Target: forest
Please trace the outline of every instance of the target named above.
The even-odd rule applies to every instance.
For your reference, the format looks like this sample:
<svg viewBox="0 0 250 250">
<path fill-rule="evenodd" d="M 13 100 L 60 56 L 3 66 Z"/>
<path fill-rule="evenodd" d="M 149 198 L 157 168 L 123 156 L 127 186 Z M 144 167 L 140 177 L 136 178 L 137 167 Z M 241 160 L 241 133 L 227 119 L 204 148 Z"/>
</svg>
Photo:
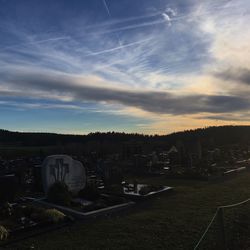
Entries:
<svg viewBox="0 0 250 250">
<path fill-rule="evenodd" d="M 206 148 L 212 148 L 230 144 L 238 144 L 247 145 L 250 141 L 250 126 L 221 126 L 217 127 L 212 127 L 202 128 L 177 132 L 167 135 L 149 135 L 133 133 L 108 132 L 106 133 L 97 132 L 84 135 L 62 134 L 48 133 L 14 132 L 6 130 L 0 130 L 0 148 L 11 147 L 27 147 L 68 146 L 83 146 L 90 147 L 93 151 L 93 148 L 104 148 L 109 151 L 110 147 L 111 152 L 115 152 L 125 145 L 138 145 L 143 151 L 159 149 L 167 149 L 178 142 L 191 142 L 197 140 L 199 140 L 202 146 Z"/>
</svg>

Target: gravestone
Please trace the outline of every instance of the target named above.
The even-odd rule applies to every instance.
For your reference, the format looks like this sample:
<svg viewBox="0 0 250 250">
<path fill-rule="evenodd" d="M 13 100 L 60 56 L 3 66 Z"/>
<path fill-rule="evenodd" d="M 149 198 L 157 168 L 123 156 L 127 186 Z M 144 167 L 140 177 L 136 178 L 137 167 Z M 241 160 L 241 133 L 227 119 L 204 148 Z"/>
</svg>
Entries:
<svg viewBox="0 0 250 250">
<path fill-rule="evenodd" d="M 67 155 L 53 155 L 47 157 L 44 161 L 42 165 L 42 180 L 43 186 L 45 193 L 47 193 L 51 185 L 57 182 L 63 182 L 67 185 L 70 192 L 76 194 L 85 187 L 86 183 L 86 171 L 84 167 L 81 162 L 73 159 Z"/>
</svg>

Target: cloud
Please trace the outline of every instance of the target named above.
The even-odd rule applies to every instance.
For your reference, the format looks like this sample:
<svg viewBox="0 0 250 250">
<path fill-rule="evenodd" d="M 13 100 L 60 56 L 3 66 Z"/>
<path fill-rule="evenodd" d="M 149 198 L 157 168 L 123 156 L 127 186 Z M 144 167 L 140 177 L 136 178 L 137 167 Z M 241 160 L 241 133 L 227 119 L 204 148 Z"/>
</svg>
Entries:
<svg viewBox="0 0 250 250">
<path fill-rule="evenodd" d="M 36 45 L 38 44 L 52 42 L 62 40 L 68 40 L 71 38 L 68 36 L 64 36 L 60 37 L 57 37 L 41 40 L 30 42 L 22 43 L 9 46 L 4 47 L 0 49 L 0 53 L 2 51 L 9 50 L 24 46 L 31 45 Z"/>
<path fill-rule="evenodd" d="M 177 12 L 171 8 L 168 7 L 165 11 L 166 12 L 162 13 L 162 16 L 164 19 L 168 24 L 168 26 L 171 26 L 172 24 L 172 18 L 174 18 L 177 14 Z M 177 19 L 178 18 L 174 19 L 177 20 Z"/>
<path fill-rule="evenodd" d="M 169 7 L 167 8 L 166 8 L 165 12 L 169 15 L 173 17 L 175 17 L 177 15 L 177 11 Z"/>
<path fill-rule="evenodd" d="M 222 65 L 225 67 L 232 67 L 237 68 L 246 67 L 250 62 L 250 45 L 249 47 L 250 32 L 248 28 L 250 6 L 249 2 L 242 0 L 233 0 L 231 1 L 220 1 L 214 2 L 208 1 L 204 4 L 200 4 L 196 6 L 194 17 L 196 17 L 196 24 L 200 26 L 201 34 L 205 35 L 206 33 L 210 39 L 210 52 L 214 59 L 214 66 Z"/>
<path fill-rule="evenodd" d="M 133 46 L 141 44 L 153 39 L 154 38 L 147 38 L 149 39 L 145 39 L 138 41 L 126 44 L 121 45 L 119 46 L 104 50 L 95 52 L 92 52 L 86 55 L 87 56 L 92 56 L 99 55 L 112 52 L 122 49 Z"/>
<path fill-rule="evenodd" d="M 249 122 L 250 120 L 250 113 L 247 111 L 246 111 L 239 113 L 235 114 L 229 113 L 220 114 L 214 115 L 216 114 L 201 116 L 197 119 L 205 119 L 221 121 L 227 121 L 234 122 L 232 121 L 241 122 Z"/>
<path fill-rule="evenodd" d="M 164 13 L 162 13 L 162 15 L 164 19 L 168 24 L 170 27 L 171 25 L 171 19 L 168 14 Z"/>
<path fill-rule="evenodd" d="M 215 76 L 216 76 L 226 81 L 231 81 L 244 84 L 246 85 L 250 85 L 250 69 L 244 68 L 229 68 L 223 71 L 217 72 L 216 71 Z"/>
<path fill-rule="evenodd" d="M 138 108 L 142 110 L 154 113 L 179 115 L 182 114 L 195 114 L 203 112 L 210 113 L 219 113 L 240 111 L 248 109 L 250 107 L 250 103 L 247 98 L 238 97 L 236 96 L 214 95 L 203 95 L 199 94 L 193 95 L 182 95 L 165 91 L 151 91 L 147 90 L 143 91 L 136 89 L 132 90 L 127 88 L 116 88 L 105 84 L 105 87 L 98 85 L 91 85 L 91 77 L 87 78 L 78 78 L 70 76 L 32 74 L 14 74 L 10 77 L 8 77 L 8 87 L 16 91 L 10 90 L 11 95 L 22 95 L 27 97 L 40 98 L 46 96 L 46 94 L 53 94 L 59 98 L 63 97 L 76 101 L 89 101 L 121 104 L 125 106 L 134 107 Z M 0 92 L 2 94 L 8 95 L 8 92 Z"/>
</svg>

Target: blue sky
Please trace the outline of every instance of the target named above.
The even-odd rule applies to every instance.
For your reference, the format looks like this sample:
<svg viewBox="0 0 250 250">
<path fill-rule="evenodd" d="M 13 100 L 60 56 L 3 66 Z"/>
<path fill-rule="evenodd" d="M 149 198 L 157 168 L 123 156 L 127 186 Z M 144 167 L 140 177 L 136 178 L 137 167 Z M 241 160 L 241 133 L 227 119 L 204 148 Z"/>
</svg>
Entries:
<svg viewBox="0 0 250 250">
<path fill-rule="evenodd" d="M 200 1 L 192 0 L 93 0 L 89 1 L 71 0 L 0 0 L 0 120 L 1 128 L 26 131 L 43 131 L 67 133 L 85 133 L 97 131 L 120 131 L 153 134 L 164 134 L 180 130 L 213 125 L 236 124 L 248 124 L 250 103 L 249 99 L 250 89 L 250 36 L 249 23 L 250 3 L 244 0 L 204 0 Z"/>
</svg>

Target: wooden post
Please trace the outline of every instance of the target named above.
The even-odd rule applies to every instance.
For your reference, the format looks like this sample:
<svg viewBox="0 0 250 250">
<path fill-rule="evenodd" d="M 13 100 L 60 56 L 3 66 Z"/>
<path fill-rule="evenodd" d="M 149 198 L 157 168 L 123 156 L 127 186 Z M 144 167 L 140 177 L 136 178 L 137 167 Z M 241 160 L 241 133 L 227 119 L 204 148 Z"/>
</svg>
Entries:
<svg viewBox="0 0 250 250">
<path fill-rule="evenodd" d="M 218 213 L 218 231 L 219 241 L 220 249 L 223 250 L 227 250 L 226 239 L 224 223 L 223 210 L 223 208 L 219 208 Z"/>
</svg>

